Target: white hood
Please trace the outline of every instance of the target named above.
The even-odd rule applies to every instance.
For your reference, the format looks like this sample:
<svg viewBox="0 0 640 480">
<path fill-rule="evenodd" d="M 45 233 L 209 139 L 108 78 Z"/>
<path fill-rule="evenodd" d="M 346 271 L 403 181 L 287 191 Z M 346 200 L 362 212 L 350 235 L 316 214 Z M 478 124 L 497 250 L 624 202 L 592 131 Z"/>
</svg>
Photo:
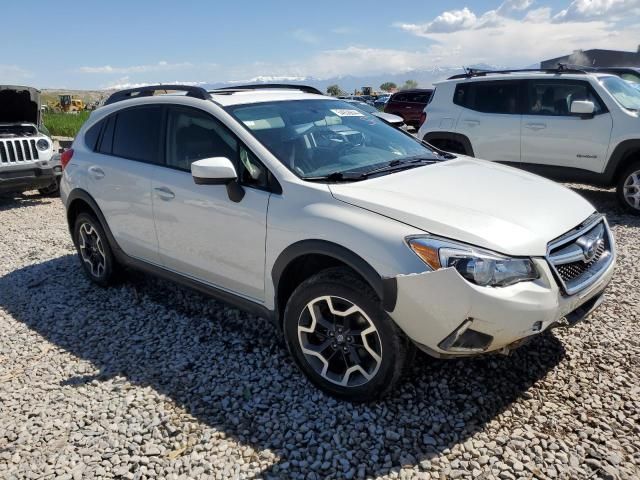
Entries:
<svg viewBox="0 0 640 480">
<path fill-rule="evenodd" d="M 577 194 L 561 185 L 533 174 L 495 163 L 464 157 L 357 182 L 330 185 L 331 192 L 336 199 L 383 215 L 436 235 L 457 240 L 513 256 L 545 256 L 548 242 L 577 226 L 595 211 L 594 207 Z"/>
</svg>

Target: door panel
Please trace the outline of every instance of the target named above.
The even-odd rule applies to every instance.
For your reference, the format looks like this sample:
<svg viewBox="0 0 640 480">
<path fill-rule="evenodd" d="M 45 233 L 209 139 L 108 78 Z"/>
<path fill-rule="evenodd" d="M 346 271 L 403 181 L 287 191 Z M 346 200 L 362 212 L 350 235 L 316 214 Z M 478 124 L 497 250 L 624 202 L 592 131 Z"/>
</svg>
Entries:
<svg viewBox="0 0 640 480">
<path fill-rule="evenodd" d="M 96 146 L 96 164 L 88 166 L 89 188 L 102 211 L 109 227 L 119 245 L 126 254 L 153 263 L 158 263 L 158 247 L 152 211 L 151 179 L 161 160 L 159 146 L 162 121 L 162 106 L 145 106 L 122 110 L 104 120 L 104 125 Z"/>
<path fill-rule="evenodd" d="M 152 183 L 154 199 L 154 213 L 161 263 L 169 269 L 258 300 L 264 300 L 264 264 L 266 233 L 266 221 L 269 192 L 247 188 L 243 199 L 238 204 L 230 200 L 225 186 L 211 185 L 196 185 L 190 173 L 168 168 L 157 171 Z"/>
<path fill-rule="evenodd" d="M 527 104 L 522 119 L 521 149 L 523 163 L 575 168 L 598 172 L 603 171 L 608 149 L 612 126 L 612 118 L 597 95 L 590 86 L 588 82 L 576 80 L 537 80 L 528 82 Z M 588 100 L 593 102 L 596 107 L 595 115 L 589 118 L 570 114 L 571 102 L 575 100 Z"/>
<path fill-rule="evenodd" d="M 468 137 L 472 145 L 475 156 L 486 160 L 516 163 L 520 162 L 520 114 L 519 101 L 521 93 L 521 83 L 513 81 L 476 81 L 457 85 L 453 102 L 462 107 L 457 122 L 456 131 Z"/>
<path fill-rule="evenodd" d="M 168 108 L 166 132 L 165 159 L 166 167 L 159 169 L 153 177 L 152 184 L 155 223 L 159 246 L 160 260 L 163 266 L 174 271 L 259 301 L 264 300 L 264 275 L 267 211 L 270 192 L 262 189 L 267 179 L 266 170 L 222 123 L 207 113 L 193 108 L 173 106 Z M 192 161 L 213 157 L 227 157 L 234 163 L 240 182 L 249 185 L 244 187 L 244 197 L 238 202 L 231 201 L 225 185 L 196 185 L 190 171 Z"/>
</svg>

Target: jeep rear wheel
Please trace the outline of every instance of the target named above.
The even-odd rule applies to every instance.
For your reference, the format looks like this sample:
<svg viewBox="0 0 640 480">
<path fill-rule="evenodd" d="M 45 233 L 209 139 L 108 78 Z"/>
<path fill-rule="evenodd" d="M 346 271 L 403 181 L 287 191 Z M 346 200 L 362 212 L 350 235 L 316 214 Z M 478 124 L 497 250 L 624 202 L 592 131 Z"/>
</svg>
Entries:
<svg viewBox="0 0 640 480">
<path fill-rule="evenodd" d="M 630 213 L 637 215 L 640 215 L 640 162 L 633 162 L 623 173 L 618 180 L 617 189 L 618 198 L 623 207 Z"/>
<path fill-rule="evenodd" d="M 347 268 L 332 268 L 319 273 L 305 281 L 293 292 L 286 306 L 284 317 L 284 332 L 287 345 L 298 366 L 313 383 L 332 395 L 353 401 L 367 401 L 382 396 L 392 389 L 400 377 L 406 360 L 411 357 L 412 345 L 382 308 L 379 300 L 370 287 Z"/>
</svg>

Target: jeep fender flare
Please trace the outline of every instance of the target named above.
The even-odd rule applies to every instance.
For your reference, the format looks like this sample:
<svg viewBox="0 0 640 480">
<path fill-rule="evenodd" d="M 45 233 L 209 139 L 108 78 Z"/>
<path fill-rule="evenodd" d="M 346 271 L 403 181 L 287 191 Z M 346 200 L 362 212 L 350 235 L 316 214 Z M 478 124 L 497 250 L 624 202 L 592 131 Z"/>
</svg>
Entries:
<svg viewBox="0 0 640 480">
<path fill-rule="evenodd" d="M 623 170 L 634 153 L 637 153 L 640 159 L 640 139 L 631 139 L 622 141 L 617 145 L 610 156 L 605 169 L 603 173 L 604 181 L 607 185 L 612 185 L 616 183 L 617 177 Z"/>
<path fill-rule="evenodd" d="M 352 251 L 338 244 L 324 240 L 302 240 L 290 245 L 282 251 L 276 260 L 272 268 L 271 274 L 275 292 L 276 305 L 278 297 L 278 288 L 282 276 L 288 266 L 297 259 L 303 256 L 317 254 L 334 258 L 351 268 L 369 283 L 381 300 L 383 308 L 389 312 L 394 310 L 397 298 L 397 285 L 395 277 L 383 278 L 378 273 L 367 261 Z"/>
<path fill-rule="evenodd" d="M 473 157 L 475 156 L 472 145 L 468 137 L 463 134 L 444 131 L 433 131 L 427 133 L 423 138 L 423 140 L 430 144 L 432 140 L 447 140 L 459 142 L 463 147 L 465 151 L 464 154 L 465 155 Z"/>
</svg>

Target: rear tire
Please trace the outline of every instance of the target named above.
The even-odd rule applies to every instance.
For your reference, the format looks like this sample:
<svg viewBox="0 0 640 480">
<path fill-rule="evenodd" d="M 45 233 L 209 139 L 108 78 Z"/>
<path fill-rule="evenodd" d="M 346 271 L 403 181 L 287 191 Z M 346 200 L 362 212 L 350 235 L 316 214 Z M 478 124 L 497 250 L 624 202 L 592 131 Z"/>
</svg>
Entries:
<svg viewBox="0 0 640 480">
<path fill-rule="evenodd" d="M 393 389 L 400 378 L 407 360 L 413 357 L 413 345 L 382 308 L 379 299 L 369 285 L 347 268 L 339 267 L 325 270 L 302 282 L 294 291 L 288 301 L 284 314 L 284 332 L 286 344 L 297 365 L 312 382 L 326 392 L 336 397 L 356 402 L 369 401 L 383 396 Z"/>
<path fill-rule="evenodd" d="M 114 283 L 116 275 L 116 262 L 105 232 L 100 223 L 93 215 L 85 212 L 79 214 L 75 221 L 73 238 L 83 270 L 89 279 L 93 282 L 103 287 L 106 287 Z"/>
<path fill-rule="evenodd" d="M 617 194 L 618 200 L 624 209 L 629 213 L 636 215 L 640 215 L 640 161 L 635 161 L 625 169 L 621 176 L 618 179 L 616 192 Z"/>
</svg>

